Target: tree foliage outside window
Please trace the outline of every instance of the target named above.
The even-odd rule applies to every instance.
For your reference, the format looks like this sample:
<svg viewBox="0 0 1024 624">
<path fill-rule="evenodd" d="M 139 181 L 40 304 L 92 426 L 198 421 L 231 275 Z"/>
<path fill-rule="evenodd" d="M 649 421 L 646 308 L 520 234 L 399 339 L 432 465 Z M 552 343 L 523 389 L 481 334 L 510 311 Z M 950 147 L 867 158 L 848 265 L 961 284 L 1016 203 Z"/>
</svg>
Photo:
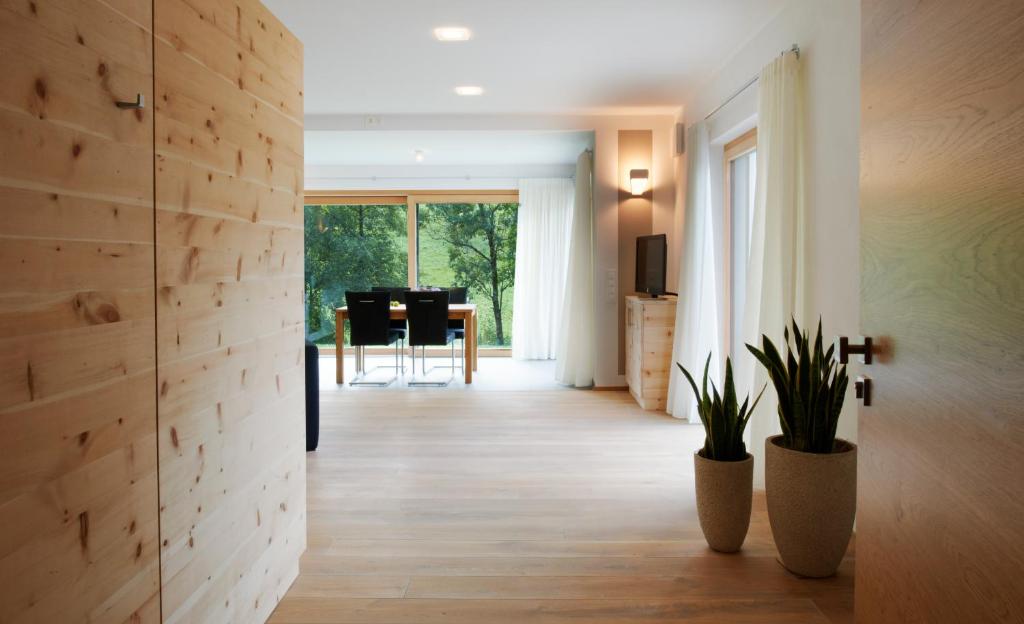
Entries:
<svg viewBox="0 0 1024 624">
<path fill-rule="evenodd" d="M 418 261 L 418 282 L 420 287 L 467 286 L 469 301 L 477 305 L 480 342 L 482 346 L 506 346 L 511 344 L 511 323 L 515 265 L 517 203 L 425 203 L 418 206 L 416 250 Z M 305 291 L 307 311 L 307 337 L 320 345 L 332 345 L 335 340 L 335 308 L 344 305 L 345 290 L 368 290 L 375 286 L 405 286 L 408 282 L 408 254 L 407 207 L 403 205 L 309 205 L 305 207 Z"/>
<path fill-rule="evenodd" d="M 418 205 L 418 269 L 420 286 L 466 286 L 469 290 L 469 301 L 478 305 L 480 344 L 491 346 L 506 346 L 511 344 L 511 321 L 515 266 L 516 232 L 518 203 L 431 203 Z"/>
<path fill-rule="evenodd" d="M 307 337 L 320 344 L 333 344 L 335 337 L 335 308 L 344 304 L 345 290 L 368 290 L 373 286 L 401 286 L 407 283 L 408 259 L 406 209 L 405 205 L 311 205 L 305 207 L 305 280 L 307 315 Z"/>
</svg>

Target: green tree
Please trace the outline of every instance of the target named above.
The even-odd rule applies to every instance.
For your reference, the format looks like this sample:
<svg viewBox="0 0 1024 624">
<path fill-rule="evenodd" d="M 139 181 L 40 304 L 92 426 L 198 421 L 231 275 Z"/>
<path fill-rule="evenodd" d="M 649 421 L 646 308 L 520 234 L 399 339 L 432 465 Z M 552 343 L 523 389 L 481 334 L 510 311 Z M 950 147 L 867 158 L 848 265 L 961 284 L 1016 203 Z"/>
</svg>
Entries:
<svg viewBox="0 0 1024 624">
<path fill-rule="evenodd" d="M 518 203 L 439 203 L 421 207 L 420 218 L 432 236 L 447 244 L 450 268 L 458 285 L 465 285 L 489 298 L 494 319 L 496 344 L 507 345 L 503 316 L 507 293 L 514 286 L 516 234 Z"/>
<path fill-rule="evenodd" d="M 404 206 L 377 205 L 311 205 L 305 207 L 305 284 L 307 308 L 307 334 L 315 341 L 333 340 L 335 331 L 334 308 L 343 304 L 345 290 L 366 290 L 375 285 L 404 285 L 407 281 L 406 210 Z"/>
</svg>

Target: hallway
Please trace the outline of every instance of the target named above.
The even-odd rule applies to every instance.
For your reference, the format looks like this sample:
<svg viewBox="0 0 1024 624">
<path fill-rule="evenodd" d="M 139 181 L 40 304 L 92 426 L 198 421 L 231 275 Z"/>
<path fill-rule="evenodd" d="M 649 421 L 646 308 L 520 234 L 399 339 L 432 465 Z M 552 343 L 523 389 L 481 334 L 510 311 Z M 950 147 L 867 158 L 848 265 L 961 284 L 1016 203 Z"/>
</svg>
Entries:
<svg viewBox="0 0 1024 624">
<path fill-rule="evenodd" d="M 798 580 L 776 563 L 762 497 L 756 497 L 751 531 L 741 555 L 719 555 L 707 549 L 700 531 L 693 500 L 691 452 L 701 444 L 701 429 L 638 408 L 627 393 L 557 389 L 526 391 L 456 387 L 441 389 L 341 389 L 323 382 L 320 448 L 308 456 L 309 546 L 301 561 L 301 574 L 270 620 L 279 623 L 435 623 L 496 624 L 508 622 L 753 622 L 819 623 L 852 621 L 852 559 L 844 563 L 837 578 L 821 580 Z M 323 358 L 321 369 L 333 374 L 333 359 Z"/>
</svg>

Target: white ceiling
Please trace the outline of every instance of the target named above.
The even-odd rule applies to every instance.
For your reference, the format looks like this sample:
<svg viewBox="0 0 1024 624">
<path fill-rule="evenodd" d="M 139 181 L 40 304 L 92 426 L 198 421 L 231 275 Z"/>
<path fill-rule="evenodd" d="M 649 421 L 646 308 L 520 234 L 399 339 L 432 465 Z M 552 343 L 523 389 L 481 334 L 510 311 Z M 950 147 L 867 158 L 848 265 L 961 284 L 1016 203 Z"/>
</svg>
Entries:
<svg viewBox="0 0 1024 624">
<path fill-rule="evenodd" d="M 592 135 L 588 132 L 498 131 L 379 131 L 307 131 L 305 135 L 305 160 L 308 165 L 421 165 L 425 167 L 440 165 L 473 165 L 574 164 L 580 152 L 591 145 Z M 414 157 L 416 149 L 424 152 L 424 161 L 417 164 Z"/>
<path fill-rule="evenodd" d="M 264 0 L 265 4 L 303 41 L 305 49 L 305 110 L 307 114 L 627 113 L 676 110 L 691 91 L 778 12 L 786 0 Z M 473 30 L 473 40 L 462 43 L 440 43 L 432 37 L 433 27 L 459 24 Z M 452 92 L 455 85 L 482 85 L 487 91 L 482 97 L 459 97 Z"/>
</svg>

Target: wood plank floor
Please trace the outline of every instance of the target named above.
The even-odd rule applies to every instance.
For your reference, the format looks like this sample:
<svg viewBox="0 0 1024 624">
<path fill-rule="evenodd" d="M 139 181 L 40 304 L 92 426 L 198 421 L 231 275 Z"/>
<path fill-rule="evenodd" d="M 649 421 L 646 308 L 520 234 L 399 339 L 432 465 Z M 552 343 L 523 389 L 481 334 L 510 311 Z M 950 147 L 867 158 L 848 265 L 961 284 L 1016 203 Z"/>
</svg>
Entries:
<svg viewBox="0 0 1024 624">
<path fill-rule="evenodd" d="M 299 577 L 270 620 L 279 623 L 448 623 L 475 624 L 585 622 L 852 623 L 853 558 L 846 560 L 836 578 L 812 581 L 791 576 L 776 562 L 762 496 L 757 496 L 750 535 L 741 554 L 723 555 L 709 551 L 702 538 L 694 504 L 692 454 L 702 440 L 700 428 L 639 409 L 626 393 L 555 389 L 522 391 L 453 387 L 442 389 L 341 389 L 323 382 L 320 450 L 308 455 L 308 546 Z M 332 372 L 333 358 L 321 361 Z"/>
</svg>

